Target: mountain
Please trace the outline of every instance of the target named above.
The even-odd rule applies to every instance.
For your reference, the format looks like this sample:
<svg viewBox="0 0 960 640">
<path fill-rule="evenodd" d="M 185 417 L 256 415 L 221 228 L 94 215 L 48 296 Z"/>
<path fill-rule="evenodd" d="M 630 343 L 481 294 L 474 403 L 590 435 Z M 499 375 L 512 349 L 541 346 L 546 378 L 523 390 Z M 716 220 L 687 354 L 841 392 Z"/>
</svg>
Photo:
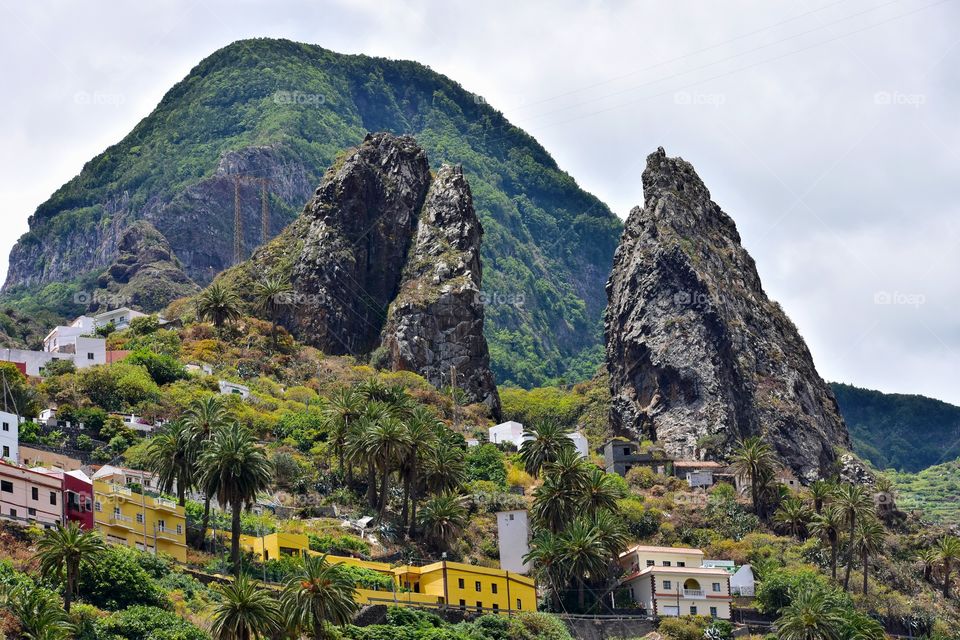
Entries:
<svg viewBox="0 0 960 640">
<path fill-rule="evenodd" d="M 899 509 L 906 511 L 919 511 L 929 520 L 937 523 L 955 526 L 960 526 L 960 459 L 955 459 L 948 462 L 931 466 L 914 473 L 904 471 L 888 473 L 897 491 L 896 503 Z"/>
<path fill-rule="evenodd" d="M 888 394 L 840 383 L 830 383 L 849 430 L 856 453 L 880 469 L 895 469 L 899 471 L 917 472 L 931 466 L 960 457 L 960 407 L 920 395 Z"/>
<path fill-rule="evenodd" d="M 416 372 L 438 388 L 450 385 L 453 370 L 468 402 L 484 402 L 496 418 L 500 416 L 500 403 L 489 361 L 488 345 L 484 336 L 484 305 L 480 302 L 481 274 L 480 251 L 483 232 L 473 206 L 471 191 L 460 166 L 444 165 L 432 176 L 427 156 L 412 137 L 379 133 L 368 135 L 358 147 L 347 150 L 329 170 L 301 215 L 278 237 L 257 250 L 249 260 L 224 272 L 215 280 L 254 302 L 259 282 L 274 280 L 289 284 L 290 290 L 273 295 L 274 317 L 303 342 L 318 347 L 326 354 L 371 356 L 375 366 Z"/>
<path fill-rule="evenodd" d="M 98 290 L 101 276 L 122 254 L 121 242 L 130 226 L 145 220 L 167 241 L 171 254 L 170 268 L 155 270 L 159 282 L 181 270 L 190 280 L 171 289 L 169 297 L 181 294 L 182 286 L 204 285 L 291 223 L 310 197 L 323 172 L 344 148 L 359 144 L 369 131 L 414 135 L 435 169 L 446 163 L 462 166 L 485 232 L 483 248 L 486 333 L 498 381 L 528 386 L 558 379 L 583 379 L 592 375 L 601 359 L 601 316 L 605 302 L 602 289 L 622 225 L 604 204 L 578 187 L 535 140 L 461 85 L 417 63 L 334 53 L 317 46 L 270 39 L 237 41 L 206 58 L 164 96 L 160 104 L 121 141 L 86 163 L 79 175 L 58 189 L 30 218 L 30 229 L 13 248 L 3 299 L 28 308 L 36 299 L 63 298 L 64 314 L 84 310 L 73 302 L 78 291 Z M 235 204 L 240 210 L 240 243 L 234 247 Z M 151 299 L 143 308 L 158 309 L 165 300 Z M 135 284 L 124 293 L 136 297 Z"/>
<path fill-rule="evenodd" d="M 753 260 L 742 246 L 734 221 L 711 200 L 709 192 L 688 161 L 667 157 L 662 147 L 648 157 L 643 176 L 644 206 L 633 208 L 627 221 L 607 285 L 606 348 L 612 398 L 611 420 L 614 431 L 657 440 L 671 454 L 698 457 L 727 456 L 737 440 L 761 434 L 799 477 L 807 480 L 834 472 L 842 449 L 850 449 L 850 439 L 832 392 L 818 374 L 802 337 L 778 304 L 766 296 Z"/>
</svg>

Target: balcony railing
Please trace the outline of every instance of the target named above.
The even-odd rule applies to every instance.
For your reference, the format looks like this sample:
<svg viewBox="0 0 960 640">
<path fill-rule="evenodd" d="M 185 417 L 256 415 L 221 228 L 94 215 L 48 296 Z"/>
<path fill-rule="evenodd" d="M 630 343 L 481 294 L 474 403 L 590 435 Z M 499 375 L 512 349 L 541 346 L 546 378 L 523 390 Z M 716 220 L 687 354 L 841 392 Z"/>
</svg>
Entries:
<svg viewBox="0 0 960 640">
<path fill-rule="evenodd" d="M 177 534 L 176 530 L 161 527 L 157 527 L 156 531 L 158 537 L 171 540 L 178 542 L 182 541 L 183 535 L 181 534 Z"/>
<path fill-rule="evenodd" d="M 163 498 L 158 497 L 153 499 L 156 507 L 175 511 L 178 505 L 176 502 Z"/>
<path fill-rule="evenodd" d="M 126 525 L 132 522 L 133 520 L 131 517 L 120 514 L 111 514 L 109 518 L 110 524 Z"/>
<path fill-rule="evenodd" d="M 705 592 L 701 589 L 683 589 L 683 596 L 686 598 L 705 598 Z"/>
</svg>

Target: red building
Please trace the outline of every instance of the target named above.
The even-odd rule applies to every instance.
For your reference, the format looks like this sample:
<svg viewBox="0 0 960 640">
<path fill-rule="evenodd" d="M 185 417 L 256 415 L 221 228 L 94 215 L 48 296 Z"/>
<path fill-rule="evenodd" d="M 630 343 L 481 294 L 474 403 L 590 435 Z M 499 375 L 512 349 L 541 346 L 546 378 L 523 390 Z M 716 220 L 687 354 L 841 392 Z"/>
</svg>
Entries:
<svg viewBox="0 0 960 640">
<path fill-rule="evenodd" d="M 59 472 L 63 481 L 63 491 L 64 517 L 67 522 L 76 522 L 84 529 L 94 529 L 94 509 L 93 486 L 92 482 L 81 470 L 66 472 Z"/>
</svg>

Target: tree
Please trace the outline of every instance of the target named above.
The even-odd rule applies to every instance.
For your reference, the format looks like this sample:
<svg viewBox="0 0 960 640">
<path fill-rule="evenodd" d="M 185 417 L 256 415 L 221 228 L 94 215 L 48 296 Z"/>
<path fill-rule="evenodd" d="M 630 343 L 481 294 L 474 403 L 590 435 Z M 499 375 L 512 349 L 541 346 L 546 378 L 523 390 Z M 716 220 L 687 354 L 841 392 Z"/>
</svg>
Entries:
<svg viewBox="0 0 960 640">
<path fill-rule="evenodd" d="M 216 429 L 204 447 L 198 461 L 201 477 L 200 485 L 215 490 L 220 505 L 229 505 L 232 511 L 231 532 L 231 561 L 235 575 L 239 575 L 240 561 L 241 510 L 252 506 L 257 494 L 268 487 L 271 479 L 271 467 L 266 455 L 249 430 L 235 423 Z"/>
<path fill-rule="evenodd" d="M 531 566 L 534 574 L 538 581 L 548 586 L 554 611 L 558 613 L 561 609 L 561 594 L 567 583 L 568 571 L 564 562 L 563 549 L 560 542 L 559 536 L 547 530 L 538 532 L 531 540 L 529 545 L 530 551 L 523 557 L 523 561 Z"/>
<path fill-rule="evenodd" d="M 824 506 L 821 513 L 814 515 L 810 527 L 811 532 L 827 542 L 831 549 L 831 575 L 834 581 L 837 579 L 837 561 L 840 532 L 844 523 L 843 513 L 837 505 L 829 504 Z"/>
<path fill-rule="evenodd" d="M 797 538 L 801 538 L 805 537 L 807 526 L 812 516 L 810 509 L 801 499 L 794 497 L 782 501 L 783 502 L 774 514 L 773 519 L 774 523 L 786 530 L 793 536 Z"/>
<path fill-rule="evenodd" d="M 758 436 L 753 436 L 737 444 L 738 448 L 732 459 L 732 468 L 738 479 L 749 481 L 755 515 L 762 518 L 765 514 L 764 503 L 762 497 L 762 493 L 765 487 L 764 480 L 773 476 L 777 463 L 777 458 L 771 447 Z"/>
<path fill-rule="evenodd" d="M 622 481 L 619 477 L 609 474 L 598 468 L 594 468 L 588 472 L 582 503 L 582 507 L 587 514 L 592 516 L 602 511 L 617 511 L 617 501 L 625 497 Z"/>
<path fill-rule="evenodd" d="M 73 627 L 68 614 L 64 609 L 55 595 L 43 588 L 30 583 L 24 583 L 10 589 L 6 597 L 8 610 L 16 617 L 20 624 L 19 637 L 25 640 L 65 640 L 72 635 Z"/>
<path fill-rule="evenodd" d="M 546 474 L 552 476 L 575 495 L 582 496 L 587 490 L 592 465 L 579 455 L 575 448 L 571 447 L 560 450 L 556 459 L 545 466 Z"/>
<path fill-rule="evenodd" d="M 549 474 L 544 477 L 541 485 L 535 489 L 533 494 L 534 500 L 531 513 L 534 526 L 538 528 L 543 528 L 555 533 L 560 532 L 568 522 L 572 521 L 577 505 L 578 494 L 576 490 L 565 484 L 557 476 Z"/>
<path fill-rule="evenodd" d="M 578 518 L 559 535 L 559 541 L 562 561 L 571 577 L 576 579 L 578 584 L 578 608 L 583 611 L 585 604 L 585 584 L 588 579 L 594 579 L 604 574 L 608 567 L 609 556 L 599 538 L 599 530 L 588 519 Z"/>
<path fill-rule="evenodd" d="M 169 493 L 176 491 L 180 507 L 185 505 L 186 493 L 195 483 L 196 448 L 193 441 L 191 428 L 183 421 L 177 419 L 150 440 L 146 452 L 148 470 L 157 475 L 160 490 Z"/>
<path fill-rule="evenodd" d="M 524 463 L 526 471 L 534 476 L 538 475 L 543 467 L 557 459 L 561 451 L 574 448 L 573 444 L 568 435 L 569 429 L 558 422 L 550 420 L 545 420 L 533 424 L 523 435 L 525 439 L 520 448 L 520 459 Z"/>
<path fill-rule="evenodd" d="M 839 486 L 834 496 L 834 502 L 842 514 L 848 533 L 848 547 L 847 561 L 843 585 L 845 591 L 849 590 L 849 583 L 855 551 L 855 532 L 857 520 L 873 512 L 873 502 L 871 496 L 863 487 L 849 483 L 845 483 Z"/>
<path fill-rule="evenodd" d="M 380 474 L 379 504 L 377 521 L 382 522 L 386 509 L 389 497 L 389 481 L 393 471 L 399 467 L 402 462 L 410 456 L 413 446 L 409 431 L 403 423 L 393 418 L 385 418 L 374 423 L 364 436 L 366 454 L 374 463 Z"/>
<path fill-rule="evenodd" d="M 939 556 L 937 551 L 935 548 L 925 547 L 918 550 L 915 555 L 916 560 L 922 564 L 923 568 L 923 579 L 927 582 L 931 582 L 932 578 L 932 570 L 939 560 Z"/>
<path fill-rule="evenodd" d="M 219 332 L 226 323 L 238 320 L 242 315 L 240 298 L 234 291 L 219 283 L 215 282 L 198 295 L 195 303 L 197 316 L 202 320 L 211 321 Z"/>
<path fill-rule="evenodd" d="M 71 522 L 65 527 L 60 524 L 51 529 L 47 529 L 37 544 L 37 555 L 42 573 L 49 576 L 54 576 L 64 581 L 64 608 L 68 614 L 78 585 L 81 568 L 95 562 L 105 549 L 103 542 L 98 533 L 91 531 L 85 531 L 75 522 Z"/>
<path fill-rule="evenodd" d="M 449 542 L 463 530 L 467 522 L 467 513 L 463 498 L 453 494 L 445 493 L 430 497 L 424 502 L 419 515 L 419 522 L 426 536 L 441 548 L 449 548 Z"/>
<path fill-rule="evenodd" d="M 288 280 L 279 275 L 265 277 L 254 285 L 254 299 L 257 310 L 266 315 L 270 320 L 272 341 L 275 349 L 277 345 L 277 327 L 279 317 L 285 305 L 289 304 L 289 296 L 292 291 L 292 287 Z"/>
<path fill-rule="evenodd" d="M 829 501 L 832 496 L 835 493 L 836 487 L 833 483 L 821 479 L 812 482 L 809 488 L 809 494 L 813 501 L 814 511 L 817 515 L 821 513 L 825 503 Z"/>
<path fill-rule="evenodd" d="M 279 604 L 272 593 L 258 584 L 245 574 L 240 574 L 233 582 L 214 587 L 220 598 L 213 608 L 212 615 L 212 633 L 215 640 L 251 640 L 268 637 L 282 626 Z"/>
<path fill-rule="evenodd" d="M 195 458 L 199 457 L 200 452 L 213 432 L 231 423 L 232 419 L 225 405 L 220 397 L 215 395 L 195 400 L 189 407 L 181 419 L 187 432 L 192 456 Z M 194 476 L 204 494 L 204 505 L 199 538 L 201 546 L 204 544 L 209 523 L 211 497 L 216 492 L 216 487 L 203 485 L 200 481 L 200 475 L 195 468 Z"/>
<path fill-rule="evenodd" d="M 349 623 L 359 607 L 355 600 L 355 587 L 352 579 L 337 566 L 328 562 L 325 556 L 306 556 L 303 561 L 302 568 L 290 578 L 285 587 L 281 599 L 283 612 L 287 620 L 298 629 L 312 632 L 314 640 L 321 640 L 328 637 L 326 625 L 344 625 Z"/>
<path fill-rule="evenodd" d="M 346 472 L 348 485 L 350 480 L 350 475 L 346 465 L 346 442 L 352 426 L 362 415 L 364 408 L 364 398 L 350 387 L 341 387 L 335 391 L 324 409 L 324 416 L 331 434 L 334 452 L 337 457 L 341 473 Z"/>
<path fill-rule="evenodd" d="M 846 619 L 835 595 L 825 590 L 809 589 L 795 591 L 791 603 L 781 611 L 781 616 L 777 622 L 778 636 L 779 640 L 842 640 Z"/>
<path fill-rule="evenodd" d="M 857 523 L 853 544 L 860 557 L 863 570 L 863 594 L 867 596 L 868 590 L 869 568 L 869 556 L 878 554 L 882 548 L 885 536 L 884 526 L 873 516 L 860 518 Z"/>
<path fill-rule="evenodd" d="M 418 406 L 414 410 L 410 419 L 405 423 L 407 438 L 410 443 L 409 455 L 400 461 L 399 469 L 403 480 L 403 508 L 401 518 L 403 528 L 413 530 L 416 519 L 417 504 L 419 497 L 419 485 L 424 474 L 423 463 L 424 456 L 428 457 L 436 452 L 437 434 L 438 430 L 445 428 L 442 422 L 430 411 L 422 406 Z"/>
<path fill-rule="evenodd" d="M 938 541 L 936 548 L 939 560 L 942 564 L 943 578 L 942 594 L 944 598 L 950 598 L 950 591 L 953 563 L 960 558 L 960 538 L 950 535 L 946 535 Z"/>
<path fill-rule="evenodd" d="M 422 469 L 425 486 L 429 487 L 434 493 L 454 493 L 466 480 L 466 470 L 463 450 L 458 447 L 440 444 L 423 460 Z"/>
</svg>

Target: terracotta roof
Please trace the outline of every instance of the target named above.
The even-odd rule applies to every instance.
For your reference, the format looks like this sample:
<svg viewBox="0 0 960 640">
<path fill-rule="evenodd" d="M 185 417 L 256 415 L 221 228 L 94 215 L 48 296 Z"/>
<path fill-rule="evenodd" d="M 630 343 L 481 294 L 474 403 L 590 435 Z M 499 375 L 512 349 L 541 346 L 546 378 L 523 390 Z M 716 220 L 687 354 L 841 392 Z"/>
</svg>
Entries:
<svg viewBox="0 0 960 640">
<path fill-rule="evenodd" d="M 693 554 L 704 555 L 703 551 L 692 548 L 670 547 L 635 545 L 619 555 L 622 557 L 638 551 L 643 552 L 668 553 Z"/>
</svg>

